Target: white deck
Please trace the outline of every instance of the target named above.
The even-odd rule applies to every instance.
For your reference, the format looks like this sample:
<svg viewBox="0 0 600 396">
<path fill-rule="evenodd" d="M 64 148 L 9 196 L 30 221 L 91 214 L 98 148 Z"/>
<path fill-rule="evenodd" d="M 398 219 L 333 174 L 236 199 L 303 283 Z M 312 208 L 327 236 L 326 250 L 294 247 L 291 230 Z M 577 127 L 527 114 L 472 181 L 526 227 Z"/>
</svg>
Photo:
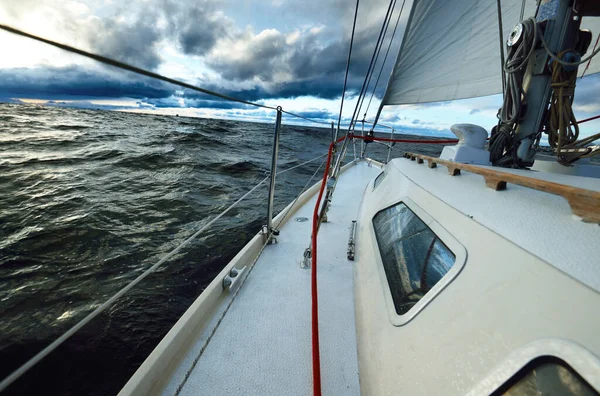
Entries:
<svg viewBox="0 0 600 396">
<path fill-rule="evenodd" d="M 267 246 L 204 351 L 199 354 L 204 337 L 193 347 L 165 390 L 165 394 L 174 394 L 189 395 L 205 394 L 266 395 L 311 394 L 312 388 L 310 270 L 299 267 L 310 240 L 311 221 L 301 222 L 290 220 L 281 230 L 278 244 Z M 342 173 L 328 217 L 330 221 L 322 225 L 319 235 L 318 268 L 322 387 L 324 395 L 355 395 L 360 393 L 358 374 L 353 291 L 353 264 L 345 258 L 351 221 L 356 219 L 361 198 L 368 181 L 382 170 L 363 161 Z M 294 216 L 311 219 L 316 196 L 308 201 Z"/>
<path fill-rule="evenodd" d="M 459 176 L 453 177 L 449 176 L 445 167 L 430 169 L 425 165 L 403 159 L 396 159 L 391 162 L 410 179 L 417 182 L 421 187 L 451 206 L 493 231 L 592 288 L 600 292 L 600 272 L 597 267 L 600 262 L 597 252 L 597 245 L 600 240 L 600 227 L 596 224 L 584 223 L 575 219 L 566 200 L 562 197 L 509 183 L 507 191 L 495 191 L 486 187 L 482 176 L 466 172 Z M 592 178 L 552 174 L 522 170 L 500 169 L 502 171 L 583 188 L 600 192 L 600 180 Z"/>
</svg>

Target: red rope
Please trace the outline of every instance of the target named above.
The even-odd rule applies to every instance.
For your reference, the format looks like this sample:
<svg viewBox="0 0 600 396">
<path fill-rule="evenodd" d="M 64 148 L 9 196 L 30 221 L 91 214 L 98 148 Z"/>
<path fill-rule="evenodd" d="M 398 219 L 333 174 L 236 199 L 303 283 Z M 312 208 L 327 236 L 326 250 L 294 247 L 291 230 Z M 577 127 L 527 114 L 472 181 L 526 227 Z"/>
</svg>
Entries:
<svg viewBox="0 0 600 396">
<path fill-rule="evenodd" d="M 590 121 L 597 119 L 599 119 L 600 117 L 600 115 L 596 115 L 598 116 L 591 117 L 580 121 L 577 121 L 578 124 L 584 123 Z"/>
<path fill-rule="evenodd" d="M 325 168 L 318 197 L 315 206 L 313 214 L 311 245 L 312 249 L 311 266 L 311 282 L 312 312 L 312 349 L 313 371 L 313 396 L 321 396 L 321 377 L 320 368 L 319 337 L 318 314 L 318 301 L 317 278 L 317 238 L 319 213 L 318 212 L 327 180 L 331 163 L 331 157 L 333 149 L 336 143 L 343 141 L 345 136 L 330 144 Z"/>
<path fill-rule="evenodd" d="M 434 140 L 405 139 L 396 139 L 384 138 L 371 136 L 363 136 L 351 135 L 348 137 L 358 139 L 364 139 L 378 141 L 390 142 L 399 143 L 409 143 L 432 144 L 448 144 L 457 143 L 458 139 Z"/>
<path fill-rule="evenodd" d="M 317 268 L 317 238 L 318 228 L 319 210 L 326 184 L 331 164 L 331 158 L 334 145 L 346 139 L 342 137 L 330 144 L 325 168 L 317 200 L 314 208 L 312 226 L 311 247 L 312 245 L 311 270 L 311 297 L 312 305 L 311 309 L 312 317 L 312 329 L 313 391 L 313 396 L 321 396 L 321 382 L 320 361 L 318 307 Z M 364 139 L 366 138 L 378 141 L 408 143 L 438 144 L 445 143 L 455 143 L 459 140 L 454 139 L 444 140 L 425 140 L 403 139 L 394 139 L 374 137 L 368 137 L 349 135 L 350 138 Z"/>
</svg>

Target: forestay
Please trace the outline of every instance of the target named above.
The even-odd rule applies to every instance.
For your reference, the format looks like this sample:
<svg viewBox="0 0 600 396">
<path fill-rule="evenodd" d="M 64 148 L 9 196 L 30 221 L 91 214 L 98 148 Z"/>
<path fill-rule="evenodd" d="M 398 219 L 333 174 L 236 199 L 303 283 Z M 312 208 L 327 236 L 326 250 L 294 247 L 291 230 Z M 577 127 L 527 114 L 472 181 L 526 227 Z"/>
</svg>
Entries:
<svg viewBox="0 0 600 396">
<path fill-rule="evenodd" d="M 430 102 L 460 99 L 502 93 L 497 6 L 497 2 L 488 0 L 414 0 L 400 51 L 384 96 L 382 105 L 393 105 Z M 522 0 L 501 0 L 504 41 L 514 26 L 519 22 Z M 590 29 L 594 34 L 592 45 L 588 51 L 590 53 L 600 30 L 600 18 L 583 18 L 582 28 Z M 526 0 L 524 18 L 535 15 L 536 1 Z M 585 75 L 600 72 L 600 59 L 593 58 Z M 580 75 L 586 65 L 582 65 L 579 71 Z"/>
</svg>

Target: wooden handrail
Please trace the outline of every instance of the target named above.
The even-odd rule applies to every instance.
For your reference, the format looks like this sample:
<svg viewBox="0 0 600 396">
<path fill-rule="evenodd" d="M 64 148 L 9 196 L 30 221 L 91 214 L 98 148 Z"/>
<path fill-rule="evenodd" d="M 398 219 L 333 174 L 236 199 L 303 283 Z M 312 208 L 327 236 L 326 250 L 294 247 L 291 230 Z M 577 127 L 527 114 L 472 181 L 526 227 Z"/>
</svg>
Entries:
<svg viewBox="0 0 600 396">
<path fill-rule="evenodd" d="M 419 163 L 428 162 L 429 168 L 434 168 L 439 164 L 444 166 L 448 169 L 448 173 L 453 176 L 460 175 L 461 170 L 467 171 L 473 173 L 483 176 L 488 187 L 498 191 L 506 189 L 508 183 L 514 184 L 544 192 L 561 196 L 567 200 L 573 213 L 581 218 L 583 222 L 596 223 L 600 223 L 600 192 L 585 189 L 510 173 L 468 164 L 459 163 L 429 156 L 407 152 L 404 156 Z"/>
</svg>

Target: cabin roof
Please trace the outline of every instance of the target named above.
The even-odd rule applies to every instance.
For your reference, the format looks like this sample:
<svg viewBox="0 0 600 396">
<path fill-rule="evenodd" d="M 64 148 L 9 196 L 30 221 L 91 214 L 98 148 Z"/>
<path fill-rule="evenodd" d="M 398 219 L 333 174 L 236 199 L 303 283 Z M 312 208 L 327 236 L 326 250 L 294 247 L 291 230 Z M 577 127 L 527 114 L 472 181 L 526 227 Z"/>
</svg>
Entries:
<svg viewBox="0 0 600 396">
<path fill-rule="evenodd" d="M 445 167 L 430 168 L 426 165 L 408 159 L 400 158 L 390 161 L 393 166 L 422 188 L 452 207 L 508 240 L 526 250 L 595 290 L 600 292 L 600 275 L 597 245 L 600 240 L 600 225 L 591 223 L 584 223 L 572 214 L 569 204 L 563 197 L 508 183 L 507 189 L 503 191 L 496 191 L 487 187 L 483 176 L 464 171 L 460 176 L 450 176 Z M 506 172 L 600 192 L 600 180 L 591 178 L 512 169 L 501 169 Z"/>
</svg>

